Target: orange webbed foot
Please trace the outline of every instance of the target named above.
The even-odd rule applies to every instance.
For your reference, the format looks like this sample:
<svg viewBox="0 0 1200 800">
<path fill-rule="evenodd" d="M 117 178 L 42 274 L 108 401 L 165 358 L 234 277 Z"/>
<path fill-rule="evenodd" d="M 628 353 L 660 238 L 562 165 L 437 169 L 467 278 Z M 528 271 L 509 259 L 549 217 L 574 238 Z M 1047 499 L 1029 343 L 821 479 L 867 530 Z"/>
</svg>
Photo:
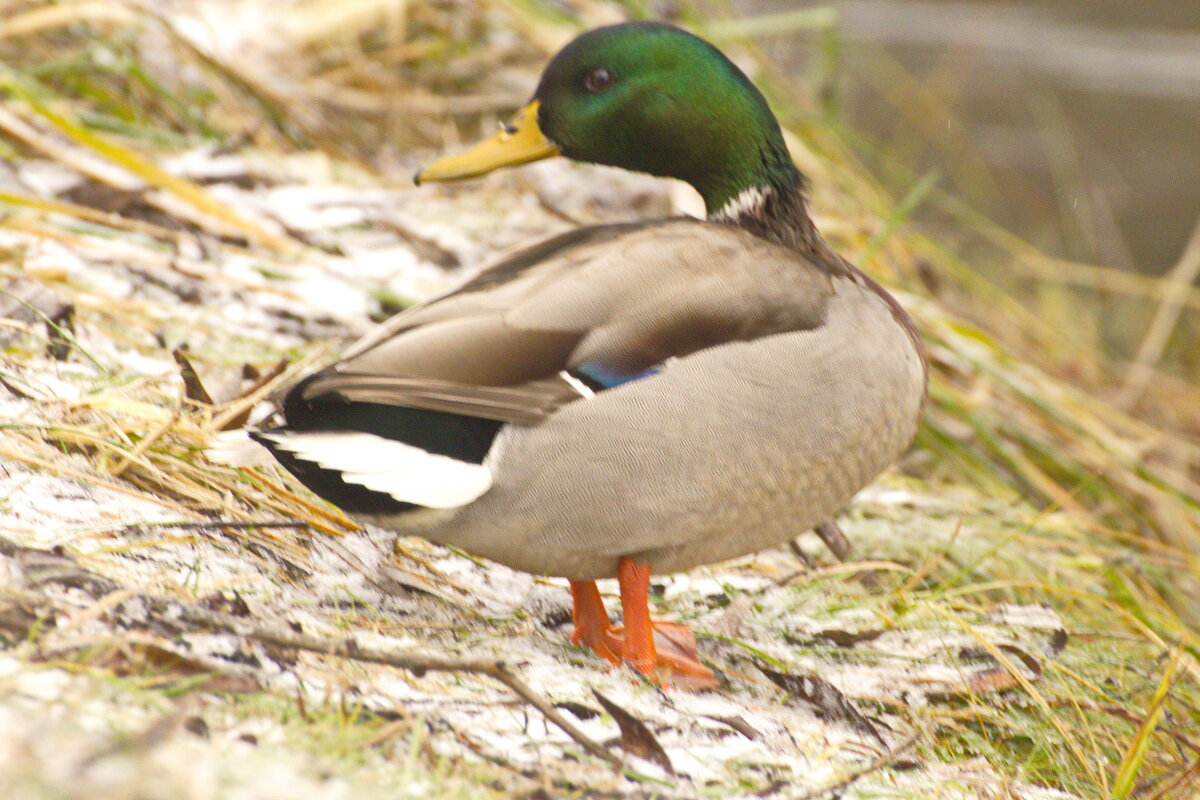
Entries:
<svg viewBox="0 0 1200 800">
<path fill-rule="evenodd" d="M 718 682 L 712 672 L 699 661 L 695 637 L 689 629 L 676 623 L 651 620 L 648 609 L 650 567 L 622 557 L 618 575 L 626 624 L 624 628 L 611 626 L 595 583 L 591 581 L 572 581 L 574 631 L 571 637 L 572 643 L 590 649 L 615 665 L 626 661 L 637 671 L 656 683 L 692 690 L 716 686 Z"/>
<path fill-rule="evenodd" d="M 683 625 L 653 620 L 649 617 L 648 602 L 650 566 L 622 556 L 619 562 L 618 574 L 625 624 L 621 653 L 622 658 L 644 675 L 658 683 L 685 689 L 711 688 L 719 683 L 713 673 L 699 661 L 694 634 Z"/>
</svg>

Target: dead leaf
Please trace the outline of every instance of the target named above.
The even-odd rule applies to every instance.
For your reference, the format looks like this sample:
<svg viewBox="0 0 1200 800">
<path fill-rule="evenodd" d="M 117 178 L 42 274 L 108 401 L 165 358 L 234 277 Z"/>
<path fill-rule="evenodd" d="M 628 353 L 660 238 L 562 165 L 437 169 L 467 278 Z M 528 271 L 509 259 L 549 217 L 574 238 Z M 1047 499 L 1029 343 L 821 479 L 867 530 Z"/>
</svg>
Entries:
<svg viewBox="0 0 1200 800">
<path fill-rule="evenodd" d="M 1020 685 L 1018 677 L 1002 664 L 996 665 L 969 675 L 961 688 L 941 693 L 937 696 L 944 699 L 999 692 L 1014 688 Z M 1029 653 L 1013 645 L 1005 644 L 997 644 L 996 649 L 1013 656 L 1032 673 L 1032 681 L 1041 678 L 1043 670 L 1041 663 Z M 959 658 L 968 661 L 983 661 L 996 662 L 995 657 L 984 648 L 967 648 L 959 652 Z"/>
<path fill-rule="evenodd" d="M 717 716 L 705 715 L 710 719 L 728 726 L 743 736 L 750 740 L 757 740 L 761 737 L 761 733 L 740 716 Z"/>
<path fill-rule="evenodd" d="M 643 723 L 628 712 L 621 708 L 593 688 L 593 694 L 608 713 L 614 718 L 620 730 L 620 746 L 626 752 L 647 760 L 659 766 L 670 775 L 674 776 L 675 772 L 666 753 L 653 735 Z"/>
<path fill-rule="evenodd" d="M 760 665 L 759 670 L 778 686 L 797 698 L 815 707 L 820 715 L 824 718 L 846 723 L 859 732 L 869 735 L 886 748 L 888 744 L 878 732 L 873 724 L 857 710 L 846 696 L 828 681 L 813 675 L 793 675 L 774 671 Z"/>
<path fill-rule="evenodd" d="M 577 718 L 581 720 L 587 720 L 595 718 L 600 712 L 581 703 L 569 701 L 563 701 L 555 703 L 555 707 L 568 711 Z"/>
<path fill-rule="evenodd" d="M 880 629 L 861 631 L 849 631 L 837 629 L 828 629 L 815 633 L 812 637 L 814 642 L 826 642 L 838 647 L 851 647 L 859 643 L 872 641 L 884 634 L 886 630 Z"/>
<path fill-rule="evenodd" d="M 179 366 L 185 389 L 185 396 L 191 401 L 205 405 L 212 406 L 214 402 L 211 396 L 205 388 L 185 352 L 185 347 L 173 349 L 172 356 Z"/>
<path fill-rule="evenodd" d="M 224 669 L 217 660 L 200 658 L 183 653 L 164 643 L 144 640 L 125 642 L 122 647 L 109 651 L 109 659 L 101 665 L 119 675 L 154 676 L 160 685 L 187 684 L 210 691 L 242 694 L 260 691 L 262 686 L 255 674 Z"/>
</svg>

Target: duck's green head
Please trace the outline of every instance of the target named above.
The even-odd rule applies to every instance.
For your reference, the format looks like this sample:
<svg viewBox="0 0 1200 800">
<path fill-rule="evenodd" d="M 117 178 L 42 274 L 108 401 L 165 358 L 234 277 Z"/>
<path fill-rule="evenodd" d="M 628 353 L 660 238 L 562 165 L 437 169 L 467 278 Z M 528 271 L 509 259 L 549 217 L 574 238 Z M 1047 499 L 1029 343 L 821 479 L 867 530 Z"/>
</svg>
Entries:
<svg viewBox="0 0 1200 800">
<path fill-rule="evenodd" d="M 533 99 L 501 133 L 464 153 L 439 160 L 417 175 L 417 180 L 454 180 L 561 153 L 570 158 L 684 180 L 700 191 L 711 217 L 748 190 L 797 187 L 800 176 L 790 160 L 777 122 L 760 92 L 728 58 L 708 43 L 680 29 L 657 23 L 628 23 L 593 30 L 576 38 L 554 57 L 543 74 Z"/>
</svg>

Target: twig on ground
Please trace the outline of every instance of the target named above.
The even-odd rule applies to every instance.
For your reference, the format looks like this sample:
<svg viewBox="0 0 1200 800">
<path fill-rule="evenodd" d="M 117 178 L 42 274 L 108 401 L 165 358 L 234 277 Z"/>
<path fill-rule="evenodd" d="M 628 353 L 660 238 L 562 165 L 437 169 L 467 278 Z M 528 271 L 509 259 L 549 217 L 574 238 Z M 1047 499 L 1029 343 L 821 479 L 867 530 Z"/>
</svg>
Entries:
<svg viewBox="0 0 1200 800">
<path fill-rule="evenodd" d="M 535 708 L 591 754 L 615 765 L 619 763 L 617 757 L 586 735 L 514 674 L 503 661 L 488 659 L 462 659 L 420 654 L 396 653 L 377 648 L 360 646 L 353 638 L 336 639 L 279 631 L 234 617 L 172 602 L 180 618 L 193 624 L 224 631 L 269 644 L 405 669 L 419 676 L 425 672 L 436 671 L 482 674 L 497 680 Z"/>
<path fill-rule="evenodd" d="M 529 687 L 502 660 L 443 657 L 419 653 L 399 653 L 360 645 L 352 638 L 331 638 L 282 631 L 227 614 L 206 610 L 190 604 L 145 594 L 135 594 L 130 597 L 144 603 L 147 614 L 169 620 L 174 625 L 184 622 L 199 627 L 221 631 L 267 644 L 400 668 L 419 676 L 431 671 L 478 674 L 493 678 L 536 709 L 589 753 L 615 766 L 621 763 L 617 757 L 565 718 L 555 707 Z M 72 558 L 53 551 L 21 547 L 0 536 L 0 555 L 21 558 L 26 575 L 34 585 L 56 582 L 80 588 L 96 597 L 109 594 L 121 588 L 111 580 L 78 567 Z"/>
</svg>

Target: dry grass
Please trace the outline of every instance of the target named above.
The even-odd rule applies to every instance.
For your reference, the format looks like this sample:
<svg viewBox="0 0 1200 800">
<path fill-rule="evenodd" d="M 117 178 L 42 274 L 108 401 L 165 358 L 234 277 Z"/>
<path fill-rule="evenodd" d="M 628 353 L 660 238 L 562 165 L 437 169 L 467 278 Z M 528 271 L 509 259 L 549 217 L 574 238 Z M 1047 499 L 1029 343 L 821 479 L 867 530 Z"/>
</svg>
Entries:
<svg viewBox="0 0 1200 800">
<path fill-rule="evenodd" d="M 364 314 L 431 287 L 340 274 L 339 290 L 377 293 L 357 314 L 333 312 L 301 287 L 344 248 L 383 231 L 422 262 L 477 261 L 477 250 L 438 227 L 416 228 L 411 204 L 398 227 L 383 224 L 387 203 L 349 227 L 312 226 L 253 200 L 255 189 L 297 182 L 298 171 L 369 194 L 380 184 L 344 161 L 405 175 L 414 149 L 447 148 L 489 126 L 526 97 L 541 61 L 580 28 L 612 21 L 639 7 L 574 0 L 550 10 L 518 0 L 402 3 L 299 0 L 283 5 L 220 2 L 155 6 L 116 2 L 0 2 L 0 151 L 14 172 L 0 184 L 0 269 L 8 286 L 0 301 L 13 320 L 0 329 L 3 420 L 0 429 L 1 508 L 11 511 L 34 476 L 52 476 L 158 507 L 160 520 L 302 521 L 309 531 L 231 526 L 206 533 L 162 529 L 129 545 L 117 518 L 68 543 L 86 554 L 105 543 L 143 558 L 165 545 L 227 545 L 282 585 L 314 571 L 310 531 L 341 538 L 357 529 L 274 471 L 236 471 L 208 464 L 199 453 L 216 431 L 240 422 L 253 403 L 304 372 L 362 327 Z M 860 552 L 896 565 L 897 573 L 870 592 L 836 569 L 809 574 L 796 594 L 832 614 L 842 607 L 867 608 L 888 628 L 939 626 L 967 631 L 1003 603 L 1049 603 L 1073 637 L 1062 658 L 1047 657 L 1036 681 L 984 635 L 979 645 L 1016 680 L 1005 692 L 951 693 L 922 709 L 882 708 L 927 731 L 922 755 L 941 760 L 984 758 L 1005 776 L 1060 787 L 1086 797 L 1185 797 L 1197 771 L 1200 692 L 1200 391 L 1154 366 L 1200 301 L 1186 279 L 1191 261 L 1162 281 L 1049 258 L 979 218 L 932 181 L 915 180 L 907 197 L 891 198 L 854 158 L 829 103 L 813 103 L 813 88 L 774 72 L 748 33 L 762 27 L 697 3 L 682 6 L 686 20 L 752 66 L 790 128 L 795 157 L 812 181 L 821 226 L 840 251 L 889 283 L 920 322 L 934 369 L 930 411 L 901 481 L 918 496 L 941 494 L 950 500 L 901 512 L 870 504 L 849 523 Z M 1089 316 L 1080 304 L 1095 296 L 1121 297 L 1160 321 L 1144 339 L 1136 373 L 1054 322 Z M 496 215 L 468 234 L 479 250 L 556 224 L 544 191 L 516 176 L 490 197 L 501 203 L 519 189 L 542 202 L 523 217 Z M 247 154 L 231 175 L 217 175 L 218 152 L 190 173 L 171 157 L 195 146 Z M 1057 309 L 1054 316 L 1029 312 L 1025 293 L 1010 294 L 964 260 L 968 253 Z M 213 403 L 185 392 L 170 350 L 184 341 Z M 952 235 L 930 238 L 911 222 L 916 208 L 933 206 L 954 223 Z M 829 17 L 788 17 L 803 35 L 829 38 Z M 236 325 L 216 310 L 224 304 L 271 310 Z M 805 657 L 871 660 L 871 653 L 826 651 L 808 642 Z M 342 160 L 268 159 L 260 153 L 307 153 L 315 148 Z M 436 757 L 412 756 L 437 774 Z M 247 363 L 267 377 L 238 377 Z M 72 176 L 69 191 L 52 189 L 63 175 Z M 483 218 L 485 201 L 460 220 Z M 186 582 L 154 588 L 186 594 Z M 103 270 L 122 275 L 104 290 Z"/>
</svg>

